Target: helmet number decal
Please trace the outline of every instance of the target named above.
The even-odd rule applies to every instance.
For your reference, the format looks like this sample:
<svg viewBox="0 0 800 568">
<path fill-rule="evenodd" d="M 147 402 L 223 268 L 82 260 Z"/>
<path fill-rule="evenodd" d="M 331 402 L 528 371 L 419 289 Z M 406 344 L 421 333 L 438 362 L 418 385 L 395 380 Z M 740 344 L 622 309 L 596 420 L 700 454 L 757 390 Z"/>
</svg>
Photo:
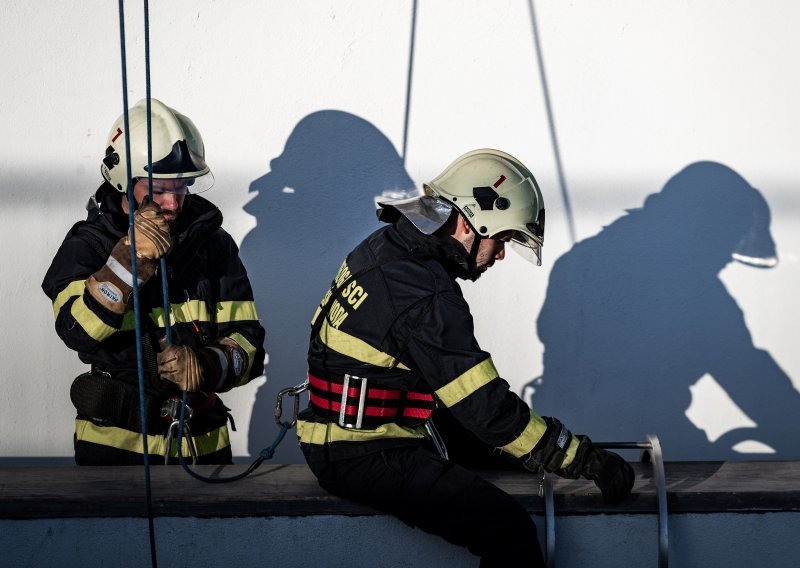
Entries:
<svg viewBox="0 0 800 568">
<path fill-rule="evenodd" d="M 121 128 L 117 128 L 117 131 L 115 135 L 112 139 L 112 142 L 115 142 L 119 136 L 121 136 L 123 132 L 122 132 Z"/>
</svg>

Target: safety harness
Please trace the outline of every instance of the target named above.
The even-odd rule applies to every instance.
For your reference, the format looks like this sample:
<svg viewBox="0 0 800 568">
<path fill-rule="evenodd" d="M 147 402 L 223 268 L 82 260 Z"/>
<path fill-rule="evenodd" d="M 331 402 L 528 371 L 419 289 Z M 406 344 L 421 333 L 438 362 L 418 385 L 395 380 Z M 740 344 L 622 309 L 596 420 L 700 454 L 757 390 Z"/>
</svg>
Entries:
<svg viewBox="0 0 800 568">
<path fill-rule="evenodd" d="M 315 414 L 342 427 L 361 429 L 374 429 L 384 424 L 393 423 L 403 426 L 412 427 L 420 425 L 430 418 L 435 406 L 435 398 L 431 392 L 415 391 L 408 391 L 380 386 L 369 386 L 369 379 L 348 374 L 338 375 L 308 372 L 311 407 Z M 326 376 L 325 380 L 316 375 Z"/>
</svg>

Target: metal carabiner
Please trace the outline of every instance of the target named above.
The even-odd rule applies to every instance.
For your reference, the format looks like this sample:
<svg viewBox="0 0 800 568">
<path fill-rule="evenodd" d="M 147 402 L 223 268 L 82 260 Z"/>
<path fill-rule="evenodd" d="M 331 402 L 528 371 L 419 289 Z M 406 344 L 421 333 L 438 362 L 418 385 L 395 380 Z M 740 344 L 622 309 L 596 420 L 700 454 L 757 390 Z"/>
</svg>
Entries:
<svg viewBox="0 0 800 568">
<path fill-rule="evenodd" d="M 308 379 L 306 381 L 296 386 L 283 389 L 278 392 L 275 409 L 274 411 L 275 421 L 278 426 L 283 426 L 284 424 L 288 424 L 288 428 L 292 427 L 296 424 L 299 412 L 299 406 L 300 402 L 299 395 L 308 389 Z M 283 408 L 283 397 L 288 395 L 294 397 L 294 404 L 292 420 L 290 422 L 286 423 L 282 420 Z"/>
<path fill-rule="evenodd" d="M 170 425 L 167 434 L 164 455 L 164 465 L 169 465 L 172 441 L 180 436 L 176 435 L 180 432 L 180 419 L 175 419 Z M 184 426 L 183 439 L 186 441 L 192 461 L 192 465 L 196 465 L 197 461 L 197 453 L 189 424 L 184 421 Z M 176 448 L 176 458 L 179 451 L 181 456 L 183 452 L 182 447 Z"/>
</svg>

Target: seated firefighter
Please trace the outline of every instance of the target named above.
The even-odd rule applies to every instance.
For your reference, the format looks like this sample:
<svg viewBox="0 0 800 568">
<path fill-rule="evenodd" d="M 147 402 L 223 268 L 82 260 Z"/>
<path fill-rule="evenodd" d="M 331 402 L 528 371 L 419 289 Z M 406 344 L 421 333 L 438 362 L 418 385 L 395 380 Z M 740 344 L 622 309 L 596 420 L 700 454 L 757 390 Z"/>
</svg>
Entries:
<svg viewBox="0 0 800 568">
<path fill-rule="evenodd" d="M 231 415 L 217 394 L 242 385 L 263 372 L 263 329 L 258 320 L 250 284 L 233 239 L 222 227 L 222 215 L 217 207 L 197 194 L 214 184 L 200 133 L 189 118 L 151 98 L 152 202 L 149 198 L 147 112 L 145 99 L 130 109 L 127 142 L 123 114 L 112 127 L 101 169 L 105 181 L 89 201 L 87 220 L 76 223 L 66 235 L 41 285 L 53 303 L 57 335 L 92 369 L 74 380 L 70 394 L 77 411 L 74 440 L 77 465 L 117 465 L 144 463 L 143 425 L 147 427 L 147 450 L 151 463 L 163 463 L 177 453 L 177 430 L 172 423 L 180 414 L 181 390 L 189 391 L 183 455 L 196 454 L 197 463 L 222 464 L 233 463 L 227 422 Z M 133 285 L 134 265 L 138 284 L 145 390 L 144 425 L 140 413 Z M 125 194 L 128 183 L 126 144 L 130 144 L 130 177 L 135 206 L 133 228 L 129 230 L 129 203 Z M 170 312 L 165 316 L 162 281 L 166 277 Z M 171 318 L 172 344 L 165 342 L 166 317 Z M 161 257 L 166 258 L 166 274 L 161 273 Z M 131 251 L 131 235 L 137 248 L 135 258 Z"/>
<path fill-rule="evenodd" d="M 588 437 L 573 434 L 555 418 L 541 417 L 530 409 L 498 374 L 490 354 L 481 350 L 474 336 L 472 316 L 455 278 L 474 280 L 505 256 L 505 245 L 512 240 L 528 248 L 539 266 L 544 233 L 544 202 L 532 173 L 514 157 L 496 150 L 482 148 L 463 155 L 424 188 L 425 196 L 379 204 L 378 218 L 390 224 L 371 234 L 348 255 L 314 316 L 308 357 L 310 406 L 300 414 L 297 427 L 302 450 L 321 486 L 336 495 L 364 503 L 467 549 L 481 558 L 481 566 L 543 566 L 534 522 L 519 502 L 457 462 L 525 469 L 535 473 L 542 469 L 569 478 L 584 477 L 593 480 L 609 503 L 620 503 L 630 492 L 634 479 L 633 469 L 619 455 L 593 446 Z"/>
</svg>

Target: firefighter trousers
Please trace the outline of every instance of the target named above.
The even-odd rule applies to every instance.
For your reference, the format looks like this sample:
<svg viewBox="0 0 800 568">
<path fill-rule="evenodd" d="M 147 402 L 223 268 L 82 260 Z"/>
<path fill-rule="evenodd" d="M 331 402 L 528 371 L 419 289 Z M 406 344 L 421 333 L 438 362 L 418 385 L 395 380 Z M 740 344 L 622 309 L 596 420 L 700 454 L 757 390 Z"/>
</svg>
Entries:
<svg viewBox="0 0 800 568">
<path fill-rule="evenodd" d="M 503 491 L 466 468 L 441 458 L 424 447 L 404 447 L 385 450 L 358 457 L 332 461 L 326 458 L 326 447 L 302 444 L 309 465 L 322 487 L 335 495 L 365 504 L 396 517 L 411 526 L 442 537 L 450 543 L 465 547 L 473 554 L 481 558 L 480 567 L 543 567 L 544 563 L 535 526 L 530 516 L 521 504 Z"/>
</svg>

